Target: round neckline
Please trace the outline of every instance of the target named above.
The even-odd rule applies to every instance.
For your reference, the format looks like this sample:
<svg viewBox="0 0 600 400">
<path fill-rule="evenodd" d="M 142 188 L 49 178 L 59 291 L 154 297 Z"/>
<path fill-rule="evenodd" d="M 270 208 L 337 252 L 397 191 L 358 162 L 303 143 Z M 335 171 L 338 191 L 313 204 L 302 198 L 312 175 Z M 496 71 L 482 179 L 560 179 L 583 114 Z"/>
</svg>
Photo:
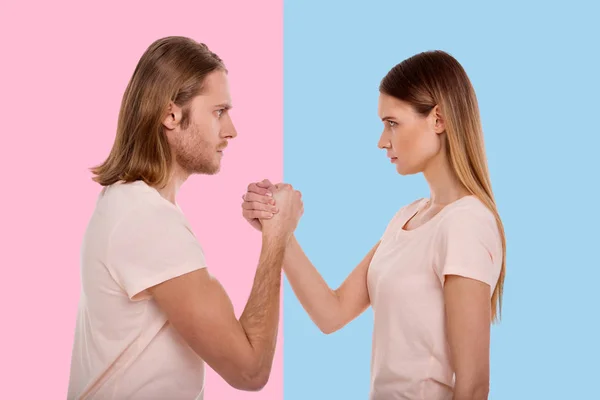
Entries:
<svg viewBox="0 0 600 400">
<path fill-rule="evenodd" d="M 441 210 L 430 219 L 424 223 L 413 229 L 407 230 L 405 228 L 406 224 L 415 217 L 418 213 L 422 211 L 425 206 L 430 202 L 430 198 L 423 198 L 420 203 L 417 207 L 415 211 L 407 218 L 403 219 L 402 225 L 400 227 L 400 232 L 403 234 L 413 234 L 419 231 L 423 230 L 427 227 L 433 224 L 452 208 L 452 207 L 468 198 L 478 198 L 473 195 L 466 195 L 445 205 Z"/>
</svg>

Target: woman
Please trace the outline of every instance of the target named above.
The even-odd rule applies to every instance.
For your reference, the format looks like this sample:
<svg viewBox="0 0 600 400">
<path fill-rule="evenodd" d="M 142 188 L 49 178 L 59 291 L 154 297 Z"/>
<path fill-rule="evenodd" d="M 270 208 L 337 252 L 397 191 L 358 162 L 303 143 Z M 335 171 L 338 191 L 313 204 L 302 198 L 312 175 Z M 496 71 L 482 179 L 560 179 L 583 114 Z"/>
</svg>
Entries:
<svg viewBox="0 0 600 400">
<path fill-rule="evenodd" d="M 372 355 L 371 399 L 423 399 L 488 399 L 490 326 L 496 319 L 501 304 L 505 265 L 505 241 L 503 228 L 494 200 L 486 160 L 477 100 L 469 79 L 460 64 L 447 53 L 435 51 L 418 54 L 395 66 L 381 81 L 378 112 L 385 126 L 377 146 L 384 150 L 401 175 L 423 173 L 430 187 L 430 198 L 417 200 L 401 208 L 391 220 L 383 235 L 337 290 L 331 290 L 305 255 L 295 238 L 291 239 L 286 250 L 284 270 L 297 297 L 316 325 L 326 334 L 340 329 L 359 315 L 370 305 L 374 312 Z M 269 218 L 277 209 L 267 194 L 270 181 L 250 185 L 243 204 L 244 216 L 255 226 L 260 228 L 260 219 Z"/>
</svg>

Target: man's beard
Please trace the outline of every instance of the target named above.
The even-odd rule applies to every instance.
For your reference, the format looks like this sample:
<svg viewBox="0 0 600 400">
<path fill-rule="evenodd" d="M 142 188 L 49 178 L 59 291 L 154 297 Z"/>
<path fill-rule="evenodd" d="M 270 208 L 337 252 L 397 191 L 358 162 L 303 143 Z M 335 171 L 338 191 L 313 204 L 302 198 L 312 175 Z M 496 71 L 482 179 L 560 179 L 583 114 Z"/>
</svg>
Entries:
<svg viewBox="0 0 600 400">
<path fill-rule="evenodd" d="M 199 142 L 191 148 L 180 142 L 176 147 L 174 153 L 175 160 L 186 173 L 193 174 L 198 174 L 213 175 L 219 172 L 220 168 L 220 159 L 217 160 L 216 149 L 205 141 L 199 138 Z"/>
</svg>

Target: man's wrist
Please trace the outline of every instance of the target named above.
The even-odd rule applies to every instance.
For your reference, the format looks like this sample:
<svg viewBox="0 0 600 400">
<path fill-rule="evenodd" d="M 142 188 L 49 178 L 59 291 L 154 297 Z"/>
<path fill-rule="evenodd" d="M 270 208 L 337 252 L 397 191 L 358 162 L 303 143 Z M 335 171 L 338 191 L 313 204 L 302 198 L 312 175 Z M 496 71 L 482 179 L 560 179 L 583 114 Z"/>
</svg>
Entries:
<svg viewBox="0 0 600 400">
<path fill-rule="evenodd" d="M 279 230 L 273 229 L 263 229 L 262 234 L 262 239 L 263 247 L 268 248 L 285 248 L 290 235 L 283 232 Z"/>
<path fill-rule="evenodd" d="M 286 232 L 274 226 L 264 226 L 263 224 L 262 235 L 263 242 L 266 242 L 275 245 L 281 244 L 285 245 L 293 232 Z"/>
</svg>

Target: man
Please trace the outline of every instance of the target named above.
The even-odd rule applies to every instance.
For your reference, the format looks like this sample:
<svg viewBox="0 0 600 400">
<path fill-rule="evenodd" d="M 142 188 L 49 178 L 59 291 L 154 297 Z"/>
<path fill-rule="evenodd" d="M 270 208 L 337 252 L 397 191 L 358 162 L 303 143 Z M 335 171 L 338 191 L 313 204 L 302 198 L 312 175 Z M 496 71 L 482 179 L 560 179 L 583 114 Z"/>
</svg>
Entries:
<svg viewBox="0 0 600 400">
<path fill-rule="evenodd" d="M 226 70 L 221 60 L 204 45 L 182 37 L 168 37 L 154 42 L 142 56 L 124 94 L 114 146 L 106 161 L 94 169 L 94 180 L 104 186 L 88 226 L 82 246 L 81 261 L 82 290 L 75 334 L 68 399 L 202 399 L 204 391 L 204 361 L 233 387 L 243 390 L 260 390 L 268 381 L 274 355 L 279 317 L 281 270 L 284 248 L 303 211 L 300 194 L 288 185 L 270 186 L 271 193 L 278 206 L 277 215 L 260 225 L 263 241 L 254 283 L 248 302 L 239 320 L 235 316 L 231 301 L 219 283 L 208 274 L 202 249 L 176 202 L 176 193 L 191 174 L 215 174 L 219 171 L 222 154 L 227 145 L 237 134 L 228 112 L 231 106 Z"/>
</svg>

